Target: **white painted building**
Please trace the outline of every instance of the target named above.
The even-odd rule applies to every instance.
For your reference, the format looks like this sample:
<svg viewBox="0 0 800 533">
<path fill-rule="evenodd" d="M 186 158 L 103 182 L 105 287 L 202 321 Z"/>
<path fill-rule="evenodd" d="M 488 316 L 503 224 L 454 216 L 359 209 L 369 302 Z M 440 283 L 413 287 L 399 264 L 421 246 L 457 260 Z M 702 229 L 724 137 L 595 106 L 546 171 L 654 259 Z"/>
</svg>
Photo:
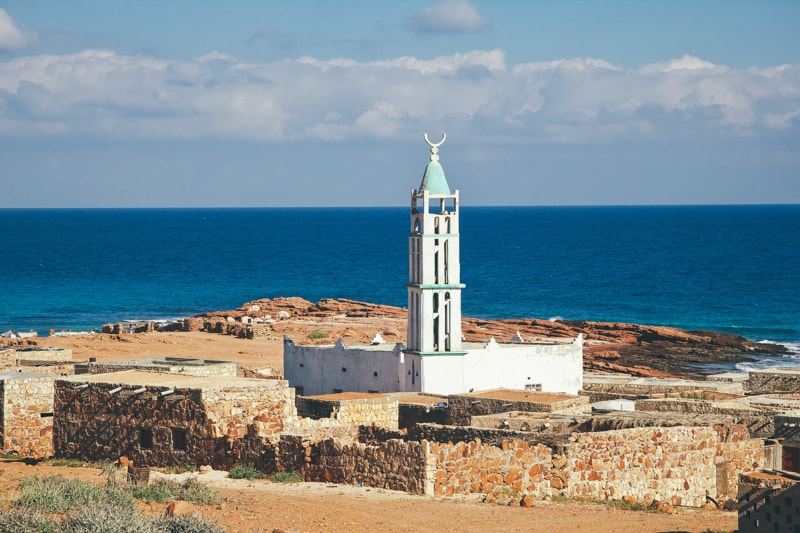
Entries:
<svg viewBox="0 0 800 533">
<path fill-rule="evenodd" d="M 582 387 L 583 339 L 550 339 L 533 343 L 517 342 L 499 345 L 494 339 L 482 344 L 463 342 L 461 330 L 461 293 L 464 286 L 460 281 L 459 190 L 451 191 L 439 160 L 438 149 L 444 141 L 432 143 L 424 136 L 432 151 L 419 189 L 412 191 L 410 217 L 407 346 L 397 345 L 392 349 L 382 346 L 347 347 L 341 340 L 333 347 L 296 346 L 288 337 L 284 343 L 284 372 L 286 379 L 304 395 L 317 395 L 341 391 L 420 392 L 451 394 L 500 388 L 576 394 Z"/>
</svg>

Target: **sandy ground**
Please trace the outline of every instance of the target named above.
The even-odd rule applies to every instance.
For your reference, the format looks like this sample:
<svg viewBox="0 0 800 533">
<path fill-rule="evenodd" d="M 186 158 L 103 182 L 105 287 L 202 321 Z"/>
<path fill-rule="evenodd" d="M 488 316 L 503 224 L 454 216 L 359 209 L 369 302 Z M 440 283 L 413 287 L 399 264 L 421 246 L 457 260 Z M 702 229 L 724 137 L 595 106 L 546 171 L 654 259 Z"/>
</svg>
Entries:
<svg viewBox="0 0 800 533">
<path fill-rule="evenodd" d="M 510 507 L 481 503 L 473 498 L 435 498 L 375 489 L 315 483 L 276 484 L 265 481 L 230 480 L 223 471 L 201 474 L 200 479 L 216 486 L 227 501 L 221 506 L 196 507 L 196 511 L 234 533 L 248 533 L 278 529 L 286 531 L 317 532 L 383 531 L 388 532 L 430 531 L 443 532 L 526 531 L 553 533 L 582 532 L 675 532 L 734 531 L 738 525 L 735 513 L 713 512 L 679 508 L 675 514 L 625 511 L 598 504 L 536 501 L 531 508 Z M 173 356 L 237 361 L 240 366 L 255 369 L 269 367 L 282 370 L 282 342 L 278 340 L 248 340 L 222 335 L 199 332 L 172 332 L 129 335 L 87 335 L 39 338 L 38 345 L 71 348 L 76 362 L 94 357 L 99 361 L 145 357 Z M 53 467 L 43 463 L 35 466 L 13 461 L 0 462 L 0 496 L 6 503 L 13 499 L 20 479 L 25 476 L 55 473 L 67 476 L 80 476 L 100 483 L 104 481 L 98 469 Z M 166 505 L 142 506 L 147 513 L 161 513 Z"/>
<path fill-rule="evenodd" d="M 224 504 L 213 506 L 189 506 L 189 512 L 195 512 L 219 524 L 232 533 L 270 532 L 274 530 L 305 532 L 413 532 L 422 531 L 464 533 L 489 531 L 567 533 L 575 532 L 600 533 L 628 531 L 632 533 L 732 531 L 737 527 L 736 513 L 679 509 L 673 514 L 667 514 L 613 509 L 599 504 L 538 501 L 530 508 L 501 506 L 481 503 L 474 498 L 434 498 L 378 489 L 315 483 L 278 484 L 260 480 L 232 480 L 223 472 L 212 471 L 198 476 L 200 480 L 215 487 L 225 499 Z M 28 465 L 21 461 L 1 460 L 0 465 L 0 500 L 6 508 L 18 495 L 19 480 L 29 476 L 58 474 L 67 477 L 78 477 L 100 484 L 105 482 L 102 472 L 96 468 L 56 467 L 45 464 Z M 140 508 L 145 514 L 156 515 L 164 512 L 167 504 L 141 504 Z M 184 475 L 168 475 L 152 471 L 151 479 L 161 476 L 179 479 Z"/>
<path fill-rule="evenodd" d="M 242 339 L 232 336 L 194 331 L 192 332 L 155 332 L 143 334 L 126 334 L 120 335 L 100 334 L 72 335 L 52 337 L 39 337 L 36 342 L 40 346 L 55 346 L 72 349 L 74 361 L 86 361 L 90 358 L 94 358 L 98 361 L 106 361 L 158 357 L 181 357 L 222 360 L 238 362 L 240 366 L 255 369 L 270 367 L 283 371 L 283 344 L 281 340 L 256 339 Z"/>
</svg>

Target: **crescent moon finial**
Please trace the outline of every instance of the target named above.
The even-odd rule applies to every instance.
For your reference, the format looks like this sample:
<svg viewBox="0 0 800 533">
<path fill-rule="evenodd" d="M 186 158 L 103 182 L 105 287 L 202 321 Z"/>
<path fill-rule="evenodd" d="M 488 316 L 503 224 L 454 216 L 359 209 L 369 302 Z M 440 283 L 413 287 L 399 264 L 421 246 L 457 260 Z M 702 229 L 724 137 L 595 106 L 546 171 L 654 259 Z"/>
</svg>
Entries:
<svg viewBox="0 0 800 533">
<path fill-rule="evenodd" d="M 441 141 L 437 143 L 432 143 L 429 139 L 426 132 L 423 136 L 427 144 L 432 148 L 437 148 L 440 146 L 445 142 L 446 138 L 446 133 L 443 133 L 443 135 Z"/>
</svg>

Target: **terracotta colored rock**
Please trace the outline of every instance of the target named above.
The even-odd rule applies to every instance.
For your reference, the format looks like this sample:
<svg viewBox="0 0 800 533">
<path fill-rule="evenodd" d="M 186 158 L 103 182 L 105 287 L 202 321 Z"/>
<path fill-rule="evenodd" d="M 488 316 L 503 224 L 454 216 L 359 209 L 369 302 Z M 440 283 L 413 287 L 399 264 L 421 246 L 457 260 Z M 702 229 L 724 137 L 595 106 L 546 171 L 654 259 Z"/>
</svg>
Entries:
<svg viewBox="0 0 800 533">
<path fill-rule="evenodd" d="M 533 507 L 533 499 L 530 495 L 526 495 L 522 498 L 520 503 L 522 507 Z"/>
<path fill-rule="evenodd" d="M 189 517 L 195 515 L 195 510 L 193 506 L 188 502 L 181 500 L 177 500 L 173 502 L 166 508 L 165 513 L 166 516 L 180 516 Z"/>
</svg>

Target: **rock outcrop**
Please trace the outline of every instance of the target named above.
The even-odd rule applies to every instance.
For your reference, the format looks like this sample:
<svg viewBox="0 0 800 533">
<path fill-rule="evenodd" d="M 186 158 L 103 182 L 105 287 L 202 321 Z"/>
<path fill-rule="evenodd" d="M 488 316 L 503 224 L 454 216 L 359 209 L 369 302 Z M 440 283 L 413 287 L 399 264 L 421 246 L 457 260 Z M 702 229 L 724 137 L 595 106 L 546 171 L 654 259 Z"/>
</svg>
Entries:
<svg viewBox="0 0 800 533">
<path fill-rule="evenodd" d="M 627 373 L 640 376 L 657 377 L 701 375 L 703 365 L 751 361 L 754 354 L 788 354 L 785 346 L 757 343 L 735 335 L 709 331 L 687 331 L 676 328 L 623 323 L 529 319 L 495 320 L 463 318 L 462 331 L 466 341 L 485 342 L 494 337 L 498 342 L 531 341 L 548 337 L 574 337 L 581 333 L 585 337 L 584 364 L 586 370 Z M 316 303 L 297 297 L 251 300 L 235 310 L 210 312 L 188 318 L 171 328 L 185 331 L 200 330 L 249 338 L 280 338 L 284 335 L 292 336 L 299 344 L 331 344 L 341 337 L 349 344 L 369 344 L 378 332 L 387 343 L 405 342 L 407 312 L 404 308 L 343 299 L 323 299 Z"/>
</svg>

